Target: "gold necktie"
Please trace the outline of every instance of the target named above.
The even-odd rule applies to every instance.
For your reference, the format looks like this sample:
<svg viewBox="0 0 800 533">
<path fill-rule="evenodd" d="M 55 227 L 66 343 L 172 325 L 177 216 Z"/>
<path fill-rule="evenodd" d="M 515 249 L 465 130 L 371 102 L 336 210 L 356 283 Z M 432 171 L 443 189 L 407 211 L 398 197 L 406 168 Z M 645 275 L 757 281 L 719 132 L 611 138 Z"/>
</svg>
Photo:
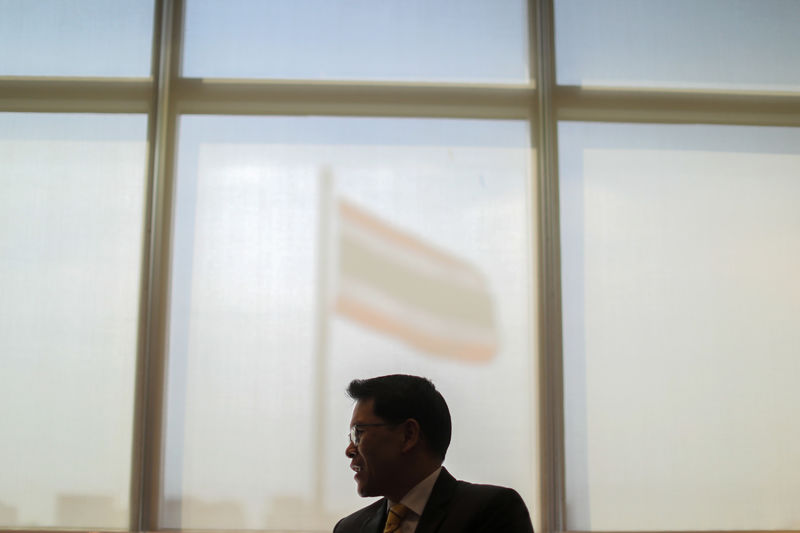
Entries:
<svg viewBox="0 0 800 533">
<path fill-rule="evenodd" d="M 383 533 L 392 533 L 398 530 L 402 521 L 408 512 L 409 510 L 406 506 L 400 503 L 398 503 L 390 507 Z"/>
</svg>

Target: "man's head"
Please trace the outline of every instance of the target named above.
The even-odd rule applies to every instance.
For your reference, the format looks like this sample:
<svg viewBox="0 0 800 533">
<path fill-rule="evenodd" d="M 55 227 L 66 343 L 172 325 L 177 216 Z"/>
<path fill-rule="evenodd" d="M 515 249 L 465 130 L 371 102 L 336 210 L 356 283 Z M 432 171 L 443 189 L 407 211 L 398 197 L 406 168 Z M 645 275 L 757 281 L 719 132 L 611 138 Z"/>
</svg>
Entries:
<svg viewBox="0 0 800 533">
<path fill-rule="evenodd" d="M 383 495 L 398 500 L 413 486 L 443 462 L 451 437 L 451 422 L 449 410 L 444 399 L 428 379 L 407 375 L 390 375 L 363 380 L 353 380 L 346 391 L 356 402 L 351 423 L 351 435 L 357 442 L 348 444 L 346 455 L 351 458 L 351 466 L 355 471 L 359 494 L 363 496 Z"/>
</svg>

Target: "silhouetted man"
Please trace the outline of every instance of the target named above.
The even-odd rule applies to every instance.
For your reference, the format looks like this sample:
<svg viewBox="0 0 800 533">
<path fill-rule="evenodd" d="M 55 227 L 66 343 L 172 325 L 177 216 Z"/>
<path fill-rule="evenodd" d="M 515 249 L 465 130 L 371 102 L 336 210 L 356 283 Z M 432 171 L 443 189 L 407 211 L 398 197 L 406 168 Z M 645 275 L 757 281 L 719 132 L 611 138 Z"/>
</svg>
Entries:
<svg viewBox="0 0 800 533">
<path fill-rule="evenodd" d="M 350 425 L 350 441 L 345 453 L 351 460 L 359 496 L 383 496 L 380 500 L 340 520 L 334 528 L 334 533 L 429 533 L 486 532 L 532 533 L 533 529 L 526 506 L 517 492 L 509 488 L 458 481 L 441 466 L 451 439 L 451 418 L 446 402 L 430 381 L 420 377 L 404 375 L 390 375 L 364 380 L 353 380 L 346 391 L 356 401 Z"/>
</svg>

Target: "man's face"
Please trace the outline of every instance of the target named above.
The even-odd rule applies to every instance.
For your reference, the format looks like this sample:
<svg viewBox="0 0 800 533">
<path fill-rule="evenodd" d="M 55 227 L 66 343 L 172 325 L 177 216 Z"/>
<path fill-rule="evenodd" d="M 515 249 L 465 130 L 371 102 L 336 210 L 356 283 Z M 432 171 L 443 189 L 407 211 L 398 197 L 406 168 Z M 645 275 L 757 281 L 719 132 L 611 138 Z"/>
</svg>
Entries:
<svg viewBox="0 0 800 533">
<path fill-rule="evenodd" d="M 351 467 L 356 473 L 354 477 L 357 484 L 358 494 L 363 497 L 372 496 L 385 496 L 392 493 L 393 484 L 398 480 L 396 473 L 400 466 L 400 458 L 402 446 L 402 434 L 395 426 L 388 425 L 384 426 L 365 426 L 361 432 L 358 446 L 349 443 L 345 453 L 351 460 Z M 385 421 L 374 414 L 373 403 L 372 399 L 356 402 L 351 420 L 350 425 L 385 423 Z"/>
</svg>

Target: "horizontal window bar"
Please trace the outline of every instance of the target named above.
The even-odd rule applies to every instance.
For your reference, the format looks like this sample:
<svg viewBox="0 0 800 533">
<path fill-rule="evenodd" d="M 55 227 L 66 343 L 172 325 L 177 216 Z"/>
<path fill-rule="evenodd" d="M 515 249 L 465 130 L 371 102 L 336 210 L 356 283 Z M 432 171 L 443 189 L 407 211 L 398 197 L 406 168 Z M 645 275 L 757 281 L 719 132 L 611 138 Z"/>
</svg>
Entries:
<svg viewBox="0 0 800 533">
<path fill-rule="evenodd" d="M 672 91 L 589 89 L 573 86 L 559 86 L 554 95 L 557 120 L 617 122 L 694 123 L 772 126 L 800 126 L 800 95 L 774 93 L 770 94 Z"/>
<path fill-rule="evenodd" d="M 152 101 L 153 85 L 151 80 L 138 78 L 131 79 L 57 78 L 0 77 L 0 111 L 9 112 L 86 112 L 109 113 L 143 113 L 148 111 Z"/>
<path fill-rule="evenodd" d="M 467 85 L 453 84 L 399 84 L 293 81 L 289 82 L 191 79 L 181 77 L 173 86 L 173 96 L 179 113 L 194 114 L 270 114 L 374 116 L 411 116 L 500 119 L 524 119 L 530 117 L 530 108 L 535 97 L 535 89 L 530 86 Z"/>
<path fill-rule="evenodd" d="M 180 78 L 173 83 L 171 97 L 178 113 L 189 114 L 308 115 L 351 116 L 403 116 L 501 119 L 530 119 L 536 100 L 536 89 L 532 86 L 516 85 L 405 84 L 337 82 L 219 80 Z M 558 86 L 554 92 L 554 108 L 557 120 L 618 122 L 693 123 L 781 126 L 800 126 L 800 95 L 775 93 L 769 94 L 609 89 Z M 152 104 L 153 84 L 149 79 L 33 78 L 0 77 L 0 112 L 93 112 L 130 113 L 147 112 Z"/>
</svg>

